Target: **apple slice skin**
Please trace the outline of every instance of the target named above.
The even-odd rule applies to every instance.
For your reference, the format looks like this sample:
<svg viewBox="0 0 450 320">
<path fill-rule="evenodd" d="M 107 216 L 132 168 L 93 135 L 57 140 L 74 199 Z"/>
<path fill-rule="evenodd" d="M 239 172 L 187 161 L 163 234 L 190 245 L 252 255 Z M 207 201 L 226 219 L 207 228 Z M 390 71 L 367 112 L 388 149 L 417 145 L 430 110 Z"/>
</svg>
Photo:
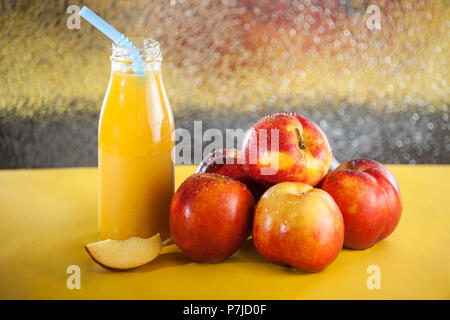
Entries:
<svg viewBox="0 0 450 320">
<path fill-rule="evenodd" d="M 148 263 L 156 258 L 160 253 L 162 249 L 161 239 L 159 233 L 146 239 L 136 237 L 125 240 L 112 240 L 110 239 L 97 242 L 86 245 L 85 248 L 86 251 L 89 255 L 97 264 L 106 269 L 112 271 L 121 272 L 131 270 L 139 267 Z M 142 241 L 152 241 L 155 245 L 159 247 L 157 251 L 151 255 L 147 260 L 139 264 L 128 267 L 114 267 L 110 265 L 104 263 L 99 260 L 95 255 L 93 251 L 90 247 L 97 244 L 97 245 L 103 242 L 108 241 L 120 242 L 127 241 Z"/>
<path fill-rule="evenodd" d="M 102 263 L 96 259 L 90 251 L 86 245 L 85 248 L 85 249 L 94 262 L 98 264 L 100 266 L 108 270 L 118 272 L 129 271 L 127 270 L 135 269 L 133 268 L 118 268 L 110 267 Z"/>
</svg>

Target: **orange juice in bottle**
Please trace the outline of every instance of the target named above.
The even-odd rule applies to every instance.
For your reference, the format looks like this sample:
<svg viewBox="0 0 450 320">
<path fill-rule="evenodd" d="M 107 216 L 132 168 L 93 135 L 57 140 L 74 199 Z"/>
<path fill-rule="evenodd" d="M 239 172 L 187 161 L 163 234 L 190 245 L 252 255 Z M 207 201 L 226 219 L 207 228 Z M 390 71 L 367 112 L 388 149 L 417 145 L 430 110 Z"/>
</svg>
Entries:
<svg viewBox="0 0 450 320">
<path fill-rule="evenodd" d="M 158 42 L 147 39 L 130 39 L 143 57 L 145 68 L 144 74 L 136 74 L 130 60 L 130 49 L 124 48 L 114 45 L 111 57 L 112 66 L 111 77 L 101 111 L 98 135 L 99 201 L 99 230 L 101 238 L 126 239 L 134 236 L 149 237 L 159 232 L 163 240 L 169 237 L 168 217 L 170 204 L 174 189 L 174 164 L 173 160 L 174 140 L 174 124 L 172 112 L 164 87 L 161 74 L 161 66 L 162 56 Z"/>
</svg>

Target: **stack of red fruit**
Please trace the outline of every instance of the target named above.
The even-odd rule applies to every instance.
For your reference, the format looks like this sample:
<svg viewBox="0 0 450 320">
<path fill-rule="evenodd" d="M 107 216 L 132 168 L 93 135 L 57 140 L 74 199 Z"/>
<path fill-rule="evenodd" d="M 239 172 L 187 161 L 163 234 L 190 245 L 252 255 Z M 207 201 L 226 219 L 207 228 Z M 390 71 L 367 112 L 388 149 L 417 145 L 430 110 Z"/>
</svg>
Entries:
<svg viewBox="0 0 450 320">
<path fill-rule="evenodd" d="M 352 160 L 339 165 L 332 155 L 331 147 L 325 134 L 316 123 L 295 113 L 280 113 L 264 117 L 247 131 L 241 150 L 229 149 L 219 150 L 207 156 L 199 166 L 196 173 L 187 179 L 179 188 L 173 197 L 170 213 L 170 226 L 173 239 L 183 252 L 193 260 L 204 262 L 218 262 L 232 255 L 251 234 L 256 248 L 268 261 L 279 264 L 285 264 L 307 272 L 320 271 L 335 260 L 343 246 L 354 249 L 365 249 L 390 235 L 398 224 L 402 209 L 402 203 L 398 182 L 392 173 L 383 165 L 373 160 L 365 159 Z"/>
</svg>

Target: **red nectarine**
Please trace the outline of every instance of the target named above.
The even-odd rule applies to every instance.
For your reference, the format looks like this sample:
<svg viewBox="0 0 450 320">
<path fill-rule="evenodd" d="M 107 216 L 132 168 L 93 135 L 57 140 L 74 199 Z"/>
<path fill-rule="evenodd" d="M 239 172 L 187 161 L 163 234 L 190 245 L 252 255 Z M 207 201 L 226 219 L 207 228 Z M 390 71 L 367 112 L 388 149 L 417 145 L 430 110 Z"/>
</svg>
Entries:
<svg viewBox="0 0 450 320">
<path fill-rule="evenodd" d="M 253 225 L 253 235 L 256 248 L 268 261 L 279 264 L 287 264 L 300 270 L 310 272 L 315 272 L 323 269 L 335 260 L 342 248 L 344 237 L 344 221 L 338 206 L 330 195 L 324 191 L 299 182 L 284 182 L 276 185 L 267 190 L 261 198 L 256 207 Z"/>
<path fill-rule="evenodd" d="M 344 217 L 345 225 L 345 247 L 356 249 L 363 249 L 371 247 L 374 243 L 385 238 L 392 233 L 399 221 L 402 209 L 402 201 L 398 183 L 394 175 L 383 165 L 373 160 L 359 159 L 345 162 L 326 176 L 322 183 L 321 188 L 331 194 L 338 204 Z"/>
<path fill-rule="evenodd" d="M 240 157 L 240 152 L 235 149 L 220 149 L 212 152 L 204 158 L 197 168 L 195 173 L 215 173 L 226 176 L 244 183 L 251 191 L 256 202 L 267 189 L 268 188 L 258 183 L 247 174 L 242 163 L 244 161 Z"/>
<path fill-rule="evenodd" d="M 176 244 L 187 256 L 196 261 L 205 262 L 217 262 L 225 259 L 234 253 L 250 233 L 254 207 L 254 198 L 245 184 L 222 175 L 209 173 L 199 173 L 191 176 L 183 182 L 176 192 L 171 203 L 169 220 L 171 235 Z"/>
<path fill-rule="evenodd" d="M 313 186 L 317 185 L 327 173 L 332 159 L 332 151 L 326 136 L 316 123 L 295 113 L 278 113 L 263 118 L 247 131 L 243 141 L 242 152 L 245 157 L 245 168 L 249 175 L 258 182 L 268 186 L 285 181 L 303 182 Z"/>
</svg>

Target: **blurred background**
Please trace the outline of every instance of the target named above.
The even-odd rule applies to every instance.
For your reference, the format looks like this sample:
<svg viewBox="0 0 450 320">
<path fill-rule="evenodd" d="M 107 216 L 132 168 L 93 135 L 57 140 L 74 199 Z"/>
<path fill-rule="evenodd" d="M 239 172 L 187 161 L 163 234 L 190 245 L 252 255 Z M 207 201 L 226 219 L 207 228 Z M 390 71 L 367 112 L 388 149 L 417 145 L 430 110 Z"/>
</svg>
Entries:
<svg viewBox="0 0 450 320">
<path fill-rule="evenodd" d="M 99 112 L 110 76 L 111 42 L 86 22 L 81 19 L 81 28 L 70 30 L 66 25 L 68 5 L 86 5 L 128 36 L 141 36 L 158 39 L 163 50 L 163 77 L 178 128 L 193 130 L 193 120 L 203 120 L 203 129 L 248 128 L 264 114 L 286 111 L 295 111 L 316 121 L 328 135 L 338 161 L 367 156 L 382 162 L 414 164 L 429 163 L 450 164 L 449 86 L 450 82 L 450 1 L 302 0 L 230 0 L 78 1 L 74 0 L 22 1 L 0 0 L 0 168 L 95 166 L 97 162 L 97 129 Z M 368 5 L 378 4 L 381 14 L 381 30 L 366 27 Z"/>
</svg>

